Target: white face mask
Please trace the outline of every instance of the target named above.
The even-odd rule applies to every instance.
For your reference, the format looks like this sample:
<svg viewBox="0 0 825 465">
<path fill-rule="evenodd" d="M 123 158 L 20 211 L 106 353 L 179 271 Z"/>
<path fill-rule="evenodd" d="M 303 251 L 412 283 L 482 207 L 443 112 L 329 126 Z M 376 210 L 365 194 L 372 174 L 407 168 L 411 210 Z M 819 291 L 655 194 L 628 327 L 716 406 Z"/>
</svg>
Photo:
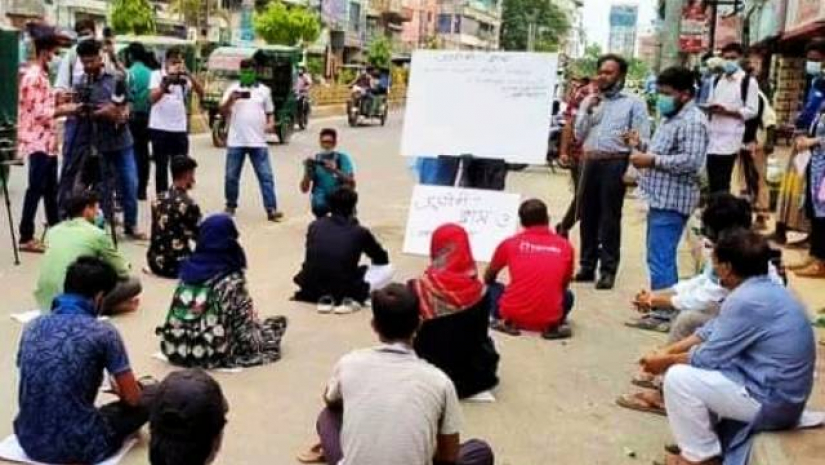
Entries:
<svg viewBox="0 0 825 465">
<path fill-rule="evenodd" d="M 806 73 L 809 75 L 816 76 L 822 74 L 822 63 L 815 61 L 807 61 L 806 64 Z"/>
</svg>

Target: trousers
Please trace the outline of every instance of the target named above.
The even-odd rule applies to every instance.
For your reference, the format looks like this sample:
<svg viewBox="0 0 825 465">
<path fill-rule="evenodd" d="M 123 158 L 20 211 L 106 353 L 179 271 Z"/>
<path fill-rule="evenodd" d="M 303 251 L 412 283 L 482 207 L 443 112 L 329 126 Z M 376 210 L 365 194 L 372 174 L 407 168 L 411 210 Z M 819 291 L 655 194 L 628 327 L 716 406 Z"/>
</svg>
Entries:
<svg viewBox="0 0 825 465">
<path fill-rule="evenodd" d="M 59 222 L 58 201 L 58 161 L 56 156 L 51 156 L 42 152 L 37 152 L 29 155 L 28 160 L 28 186 L 25 194 L 19 229 L 20 233 L 20 243 L 24 244 L 34 239 L 36 213 L 41 199 L 43 200 L 47 221 L 50 227 Z"/>
<path fill-rule="evenodd" d="M 158 130 L 151 130 L 152 152 L 155 163 L 155 185 L 156 193 L 160 194 L 167 191 L 169 187 L 169 168 L 171 159 L 176 156 L 187 156 L 189 151 L 189 140 L 187 132 L 173 132 Z"/>
<path fill-rule="evenodd" d="M 571 230 L 579 220 L 579 200 L 578 191 L 580 175 L 580 162 L 574 162 L 570 168 L 573 187 L 573 197 L 563 218 L 559 225 L 559 232 L 567 232 Z"/>
<path fill-rule="evenodd" d="M 725 377 L 721 372 L 701 369 L 686 365 L 675 365 L 667 371 L 664 381 L 664 399 L 671 431 L 682 452 L 684 458 L 691 461 L 700 462 L 719 456 L 722 452 L 721 442 L 713 428 L 720 419 L 728 419 L 749 423 L 754 420 L 761 408 L 761 404 L 750 396 L 745 387 L 738 384 Z"/>
<path fill-rule="evenodd" d="M 148 128 L 149 120 L 149 113 L 136 113 L 131 114 L 129 125 L 134 144 L 134 154 L 137 168 L 138 182 L 137 194 L 139 200 L 146 200 L 147 196 L 147 188 L 150 171 L 151 159 L 149 147 L 150 141 L 150 132 Z"/>
<path fill-rule="evenodd" d="M 626 188 L 623 178 L 628 166 L 628 159 L 609 159 L 605 160 L 583 160 L 580 176 L 579 201 L 581 250 L 580 269 L 593 272 L 598 265 L 602 274 L 615 274 L 618 270 L 620 259 L 621 227 L 622 212 Z"/>
<path fill-rule="evenodd" d="M 708 177 L 709 187 L 710 194 L 721 192 L 730 192 L 732 176 L 737 154 L 707 154 L 706 169 Z"/>
<path fill-rule="evenodd" d="M 343 412 L 325 408 L 319 416 L 316 426 L 327 465 L 338 465 L 344 456 L 341 445 L 340 436 L 343 424 Z M 459 457 L 455 465 L 494 465 L 494 453 L 488 444 L 479 440 L 471 440 L 460 445 Z"/>
<path fill-rule="evenodd" d="M 487 299 L 489 299 L 490 314 L 493 319 L 501 319 L 500 310 L 500 301 L 506 290 L 506 288 L 504 284 L 497 282 L 487 286 Z M 568 289 L 564 291 L 562 306 L 562 319 L 559 324 L 560 325 L 565 324 L 575 304 L 575 296 L 571 290 Z"/>
<path fill-rule="evenodd" d="M 269 157 L 268 149 L 264 147 L 230 147 L 227 151 L 227 157 L 225 177 L 225 187 L 226 207 L 237 208 L 240 185 L 240 179 L 245 159 L 248 154 L 258 180 L 264 205 L 267 211 L 277 211 L 277 203 L 275 191 L 275 180 Z"/>
<path fill-rule="evenodd" d="M 687 223 L 688 217 L 676 211 L 651 208 L 648 212 L 647 219 L 647 262 L 651 283 L 651 289 L 655 291 L 670 288 L 678 282 L 678 272 L 677 253 L 680 240 Z"/>
</svg>

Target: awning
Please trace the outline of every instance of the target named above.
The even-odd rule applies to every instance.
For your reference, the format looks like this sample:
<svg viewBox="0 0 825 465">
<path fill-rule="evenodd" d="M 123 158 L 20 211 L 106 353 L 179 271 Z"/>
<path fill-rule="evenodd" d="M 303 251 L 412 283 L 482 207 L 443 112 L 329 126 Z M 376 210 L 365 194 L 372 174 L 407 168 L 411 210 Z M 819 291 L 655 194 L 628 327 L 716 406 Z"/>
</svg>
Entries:
<svg viewBox="0 0 825 465">
<path fill-rule="evenodd" d="M 816 32 L 821 29 L 825 28 L 825 21 L 820 21 L 818 22 L 811 23 L 795 30 L 789 31 L 782 35 L 781 40 L 784 41 L 790 41 L 799 39 Z"/>
</svg>

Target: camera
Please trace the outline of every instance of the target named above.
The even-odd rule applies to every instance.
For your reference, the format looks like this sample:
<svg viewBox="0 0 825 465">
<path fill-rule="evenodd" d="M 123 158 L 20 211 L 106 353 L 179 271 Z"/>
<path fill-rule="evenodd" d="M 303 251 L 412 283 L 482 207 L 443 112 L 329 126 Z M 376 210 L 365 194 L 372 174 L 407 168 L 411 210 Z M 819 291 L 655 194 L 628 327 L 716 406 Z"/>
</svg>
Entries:
<svg viewBox="0 0 825 465">
<path fill-rule="evenodd" d="M 182 86 L 186 85 L 187 81 L 186 77 L 184 73 L 175 73 L 173 74 L 169 74 L 164 77 L 164 80 L 167 86 L 177 85 Z"/>
<path fill-rule="evenodd" d="M 239 90 L 235 92 L 238 99 L 247 99 L 251 98 L 251 92 L 248 90 Z"/>
</svg>

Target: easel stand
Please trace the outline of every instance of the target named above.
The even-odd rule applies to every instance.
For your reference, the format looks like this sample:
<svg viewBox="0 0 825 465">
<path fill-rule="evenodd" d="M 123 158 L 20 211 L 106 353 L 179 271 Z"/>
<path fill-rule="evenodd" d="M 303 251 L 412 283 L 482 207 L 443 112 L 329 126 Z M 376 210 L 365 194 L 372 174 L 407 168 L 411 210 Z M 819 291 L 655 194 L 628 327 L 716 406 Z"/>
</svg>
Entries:
<svg viewBox="0 0 825 465">
<path fill-rule="evenodd" d="M 465 154 L 458 156 L 449 156 L 443 155 L 438 157 L 439 161 L 453 163 L 457 160 L 458 164 L 451 184 L 453 187 L 503 191 L 505 187 L 507 171 L 507 163 L 502 159 L 497 159 L 477 158 L 469 154 Z"/>
<path fill-rule="evenodd" d="M 7 170 L 12 166 L 19 166 L 21 163 L 15 160 L 5 161 L 0 162 L 0 184 L 2 184 L 4 200 L 6 208 L 9 225 L 10 236 L 12 244 L 12 248 L 14 256 L 14 265 L 19 266 L 21 262 L 14 224 L 12 209 L 8 187 L 9 177 L 7 174 Z"/>
</svg>

